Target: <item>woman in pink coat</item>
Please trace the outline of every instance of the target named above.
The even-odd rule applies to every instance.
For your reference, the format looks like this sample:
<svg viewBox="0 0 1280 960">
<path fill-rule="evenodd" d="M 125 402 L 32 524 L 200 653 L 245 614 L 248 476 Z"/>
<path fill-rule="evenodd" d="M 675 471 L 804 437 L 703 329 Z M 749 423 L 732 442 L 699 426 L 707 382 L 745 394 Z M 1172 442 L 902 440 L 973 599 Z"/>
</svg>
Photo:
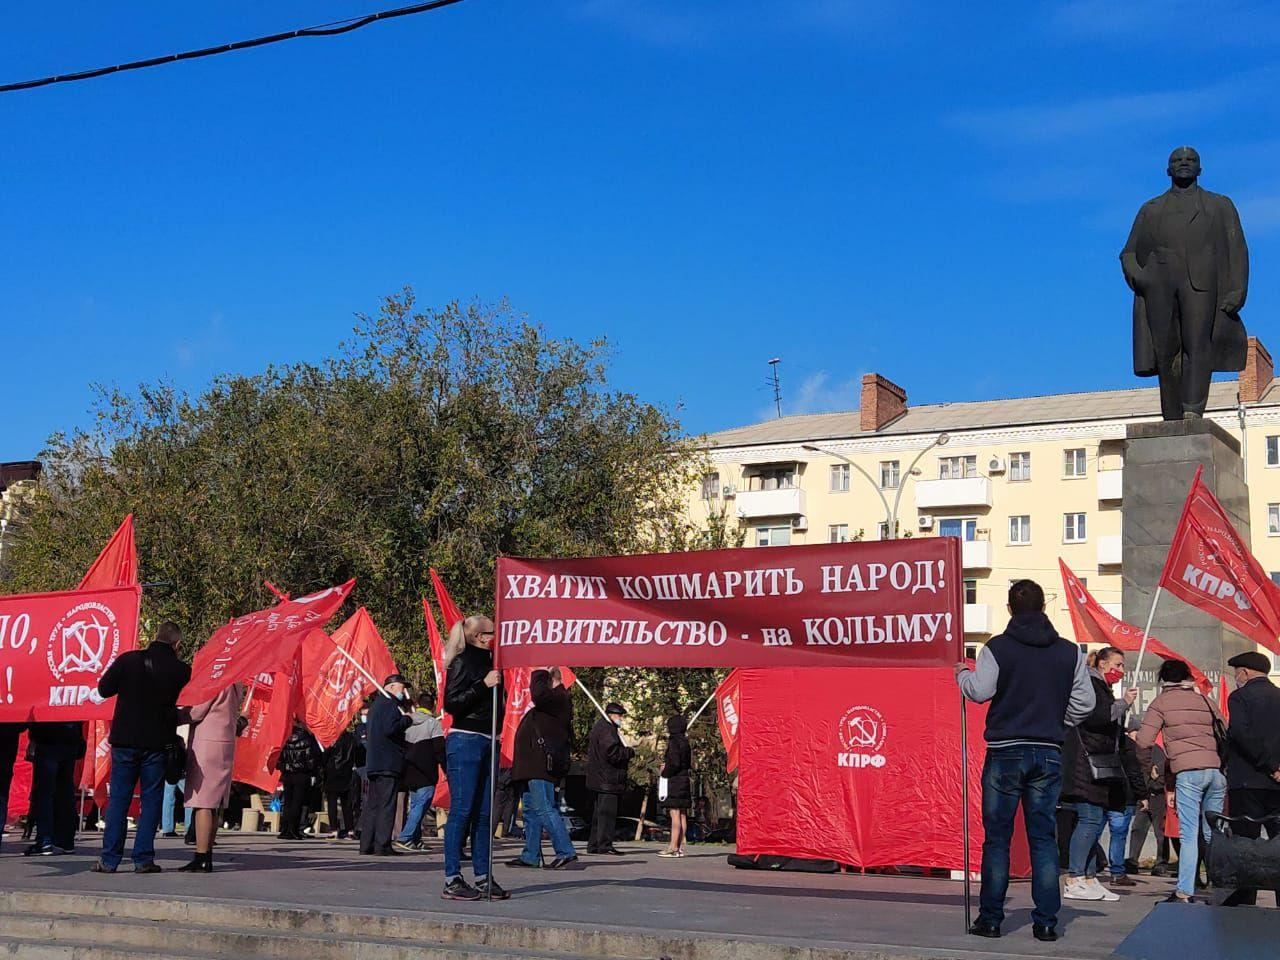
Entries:
<svg viewBox="0 0 1280 960">
<path fill-rule="evenodd" d="M 230 797 L 237 726 L 245 690 L 244 684 L 236 684 L 224 690 L 212 700 L 189 709 L 191 732 L 189 739 L 184 799 L 185 808 L 194 811 L 196 854 L 191 863 L 178 869 L 182 872 L 212 872 L 212 848 L 217 824 L 216 811 L 226 807 Z"/>
</svg>

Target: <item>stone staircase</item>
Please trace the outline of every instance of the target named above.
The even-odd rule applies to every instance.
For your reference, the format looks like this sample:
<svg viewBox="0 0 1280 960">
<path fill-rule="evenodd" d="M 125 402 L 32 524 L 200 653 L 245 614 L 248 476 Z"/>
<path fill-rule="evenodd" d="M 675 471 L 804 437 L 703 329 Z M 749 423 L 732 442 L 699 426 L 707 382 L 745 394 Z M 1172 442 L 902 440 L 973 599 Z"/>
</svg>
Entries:
<svg viewBox="0 0 1280 960">
<path fill-rule="evenodd" d="M 707 936 L 675 936 L 581 924 L 543 924 L 525 920 L 472 918 L 448 913 L 326 912 L 293 906 L 199 899 L 173 900 L 160 898 L 31 891 L 0 891 L 0 957 L 19 957 L 28 960 L 209 960 L 213 958 L 271 958 L 275 960 L 535 960 L 862 960 L 899 960 L 904 954 L 843 950 Z"/>
</svg>

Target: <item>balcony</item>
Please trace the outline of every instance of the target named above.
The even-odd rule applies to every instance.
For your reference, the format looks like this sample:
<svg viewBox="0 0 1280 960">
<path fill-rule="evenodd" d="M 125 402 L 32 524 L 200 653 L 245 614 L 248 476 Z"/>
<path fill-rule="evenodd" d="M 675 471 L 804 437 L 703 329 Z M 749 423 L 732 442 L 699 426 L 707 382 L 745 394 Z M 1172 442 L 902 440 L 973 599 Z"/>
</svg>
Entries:
<svg viewBox="0 0 1280 960">
<path fill-rule="evenodd" d="M 990 569 L 992 565 L 991 541 L 987 540 L 967 540 L 962 543 L 962 565 L 965 570 L 978 569 Z"/>
<path fill-rule="evenodd" d="M 1115 469 L 1111 470 L 1100 470 L 1097 474 L 1098 501 L 1117 501 L 1122 500 L 1123 469 Z"/>
<path fill-rule="evenodd" d="M 740 518 L 749 520 L 759 518 L 797 516 L 805 513 L 805 495 L 803 490 L 793 487 L 771 490 L 747 491 L 740 490 L 736 496 L 736 504 L 737 514 Z"/>
<path fill-rule="evenodd" d="M 992 483 L 986 476 L 960 479 L 921 480 L 916 483 L 915 490 L 916 505 L 918 510 L 925 510 L 956 507 L 972 507 L 981 506 L 990 507 L 992 503 Z"/>
<path fill-rule="evenodd" d="M 987 634 L 991 632 L 990 625 L 991 618 L 990 605 L 986 604 L 971 604 L 965 603 L 963 609 L 963 619 L 964 631 L 965 635 L 976 634 Z"/>
<path fill-rule="evenodd" d="M 1122 539 L 1120 535 L 1098 537 L 1098 566 L 1115 566 L 1122 564 Z"/>
</svg>

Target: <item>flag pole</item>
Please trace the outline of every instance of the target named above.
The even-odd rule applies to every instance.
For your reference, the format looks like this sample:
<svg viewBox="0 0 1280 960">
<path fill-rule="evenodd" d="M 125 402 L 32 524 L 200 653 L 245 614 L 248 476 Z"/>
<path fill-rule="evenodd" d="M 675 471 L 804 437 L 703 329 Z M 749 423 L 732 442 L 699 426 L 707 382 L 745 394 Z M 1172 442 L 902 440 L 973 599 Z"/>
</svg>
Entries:
<svg viewBox="0 0 1280 960">
<path fill-rule="evenodd" d="M 488 853 L 487 872 L 488 882 L 486 888 L 487 895 L 486 899 L 491 902 L 493 898 L 493 852 L 497 764 L 499 749 L 497 723 L 499 704 L 499 694 L 500 682 L 492 687 L 490 775 L 489 794 L 488 841 L 487 845 Z"/>
<path fill-rule="evenodd" d="M 597 700 L 592 694 L 589 689 L 585 687 L 580 677 L 575 680 L 575 685 L 581 689 L 598 711 L 603 718 L 608 719 L 607 715 Z"/>
<path fill-rule="evenodd" d="M 715 698 L 715 692 L 713 692 L 696 712 L 690 720 L 687 726 L 690 728 L 694 725 L 701 715 Z"/>
<path fill-rule="evenodd" d="M 1136 686 L 1142 663 L 1145 656 L 1157 606 L 1163 589 L 1162 585 L 1158 585 L 1154 594 L 1145 628 L 1133 677 L 1133 685 Z"/>
<path fill-rule="evenodd" d="M 967 731 L 967 704 L 962 690 L 960 694 L 961 716 L 961 752 L 962 774 L 961 780 L 962 790 L 962 836 L 963 858 L 964 919 L 966 933 L 971 925 L 971 901 L 972 897 L 970 864 L 971 860 L 971 849 L 969 819 L 969 773 Z"/>
<path fill-rule="evenodd" d="M 329 639 L 339 653 L 355 666 L 368 682 L 375 686 L 379 692 L 390 699 L 394 699 L 378 681 L 373 678 L 361 663 L 339 644 L 332 636 L 325 634 L 326 638 Z"/>
</svg>

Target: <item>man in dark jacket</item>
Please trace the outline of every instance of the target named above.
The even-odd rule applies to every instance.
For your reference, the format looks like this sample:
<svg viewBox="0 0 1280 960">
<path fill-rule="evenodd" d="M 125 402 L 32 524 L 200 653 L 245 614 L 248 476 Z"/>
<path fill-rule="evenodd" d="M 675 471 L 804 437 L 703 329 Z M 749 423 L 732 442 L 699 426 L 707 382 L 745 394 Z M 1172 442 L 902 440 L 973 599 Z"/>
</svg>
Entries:
<svg viewBox="0 0 1280 960">
<path fill-rule="evenodd" d="M 116 659 L 99 680 L 98 691 L 103 698 L 116 697 L 111 730 L 111 770 L 101 858 L 91 868 L 96 872 L 114 873 L 123 856 L 127 830 L 127 818 L 135 787 L 140 785 L 140 812 L 136 826 L 132 855 L 135 873 L 156 873 L 162 869 L 154 861 L 154 836 L 160 822 L 166 764 L 166 749 L 177 740 L 177 697 L 192 675 L 190 666 L 178 658 L 177 649 L 183 637 L 176 623 L 163 622 L 154 640 L 145 650 L 128 652 Z"/>
<path fill-rule="evenodd" d="M 564 686 L 559 668 L 534 670 L 530 676 L 529 692 L 531 703 L 516 732 L 511 776 L 513 784 L 523 789 L 522 801 L 525 825 L 525 844 L 521 855 L 507 864 L 514 867 L 540 867 L 542 835 L 545 828 L 552 841 L 555 858 L 544 866 L 548 869 L 561 869 L 577 861 L 577 855 L 556 803 L 555 786 L 568 773 L 572 738 L 572 700 Z"/>
<path fill-rule="evenodd" d="M 8 821 L 9 796 L 18 752 L 18 745 L 21 734 L 26 728 L 26 724 L 16 723 L 0 723 L 0 843 L 2 843 L 4 828 Z"/>
<path fill-rule="evenodd" d="M 1038 940 L 1057 940 L 1057 916 L 1061 906 L 1055 826 L 1055 812 L 1061 787 L 1061 752 L 1067 729 L 1088 715 L 1095 701 L 1083 655 L 1075 645 L 1059 637 L 1044 613 L 1044 590 L 1031 580 L 1018 580 L 1009 589 L 1008 608 L 1012 618 L 1005 632 L 989 641 L 978 656 L 974 670 L 964 663 L 956 664 L 956 678 L 967 700 L 991 703 L 986 720 L 987 751 L 983 775 L 983 820 L 985 832 L 979 916 L 969 933 L 985 937 L 999 937 L 1009 879 L 1009 852 L 1017 806 L 1022 805 L 1032 863 L 1033 933 Z"/>
<path fill-rule="evenodd" d="M 278 839 L 295 841 L 311 839 L 302 830 L 302 810 L 314 779 L 319 771 L 322 758 L 318 743 L 301 718 L 295 718 L 292 732 L 282 749 L 276 765 L 281 774 L 283 790 L 281 826 Z"/>
<path fill-rule="evenodd" d="M 83 731 L 84 722 L 37 722 L 30 725 L 28 735 L 33 757 L 33 773 L 31 807 L 35 815 L 36 827 L 35 842 L 24 851 L 24 856 L 70 853 L 74 850 L 77 819 L 75 805 L 75 767 L 77 760 L 84 756 L 86 747 Z"/>
<path fill-rule="evenodd" d="M 356 743 L 354 735 L 350 730 L 344 730 L 324 754 L 324 790 L 330 827 L 336 834 L 338 839 L 345 839 L 356 830 L 353 817 L 352 796 L 355 790 L 355 761 Z"/>
<path fill-rule="evenodd" d="M 507 899 L 508 895 L 489 874 L 492 838 L 489 831 L 490 807 L 490 785 L 495 733 L 500 734 L 503 716 L 501 674 L 493 668 L 492 644 L 495 626 L 486 617 L 469 617 L 461 624 L 465 643 L 448 665 L 443 706 L 453 722 L 447 737 L 447 771 L 451 800 L 445 836 L 444 880 L 443 899 L 475 901 L 490 895 L 493 899 Z M 461 855 L 464 838 L 473 837 L 472 860 L 476 886 L 468 885 L 461 874 Z"/>
<path fill-rule="evenodd" d="M 1234 669 L 1237 688 L 1228 699 L 1229 728 L 1226 774 L 1228 790 L 1228 808 L 1232 817 L 1280 818 L 1280 690 L 1268 679 L 1272 664 L 1264 654 L 1249 651 L 1230 659 L 1227 664 Z M 1257 890 L 1238 890 L 1225 901 L 1225 905 L 1257 905 Z M 1261 835 L 1262 823 L 1240 822 L 1232 828 L 1236 834 L 1257 839 Z M 1266 825 L 1268 838 L 1280 835 L 1279 819 Z M 1276 903 L 1280 907 L 1280 890 L 1276 890 Z"/>
<path fill-rule="evenodd" d="M 590 734 L 586 770 L 586 786 L 594 795 L 592 825 L 587 851 L 592 854 L 622 855 L 614 846 L 619 796 L 626 791 L 628 766 L 635 754 L 634 750 L 623 743 L 619 730 L 626 712 L 620 704 L 612 702 L 605 707 L 606 717 L 596 722 Z"/>
<path fill-rule="evenodd" d="M 407 712 L 408 698 L 406 677 L 394 673 L 383 682 L 386 693 L 376 694 L 371 705 L 366 728 L 367 740 L 367 775 L 369 787 L 361 819 L 360 852 L 366 855 L 398 855 L 391 846 L 395 814 L 395 804 L 403 771 L 406 745 L 405 732 L 412 722 Z"/>
</svg>

